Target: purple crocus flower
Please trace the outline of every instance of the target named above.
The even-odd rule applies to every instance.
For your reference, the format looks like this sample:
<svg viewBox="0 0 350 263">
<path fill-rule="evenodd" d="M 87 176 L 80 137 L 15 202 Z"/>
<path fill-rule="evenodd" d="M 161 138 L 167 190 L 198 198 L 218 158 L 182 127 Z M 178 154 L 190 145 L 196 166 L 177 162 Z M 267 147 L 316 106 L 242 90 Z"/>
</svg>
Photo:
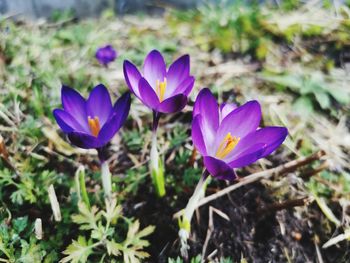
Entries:
<svg viewBox="0 0 350 263">
<path fill-rule="evenodd" d="M 239 168 L 250 164 L 268 155 L 278 148 L 283 142 L 288 134 L 288 130 L 284 127 L 272 127 L 258 128 L 261 120 L 261 111 L 260 104 L 256 101 L 250 101 L 239 107 L 232 104 L 226 104 L 219 106 L 215 98 L 208 88 L 201 90 L 195 102 L 193 113 L 192 132 L 192 137 L 194 145 L 204 158 L 204 164 L 209 173 L 213 176 L 219 179 L 231 180 L 236 178 L 233 168 Z"/>
<path fill-rule="evenodd" d="M 158 50 L 152 50 L 147 56 L 144 62 L 143 69 L 143 74 L 138 70 L 135 65 L 128 61 L 124 61 L 124 74 L 126 82 L 132 92 L 147 106 L 156 112 L 171 113 L 181 111 L 187 103 L 187 98 L 193 87 L 195 79 L 190 74 L 190 60 L 189 55 L 184 55 L 171 64 L 168 70 L 166 69 L 166 65 L 163 57 Z"/>
<path fill-rule="evenodd" d="M 99 63 L 105 66 L 112 62 L 116 59 L 117 55 L 116 51 L 114 49 L 111 45 L 106 45 L 106 46 L 99 48 L 96 52 L 95 56 Z"/>
<path fill-rule="evenodd" d="M 104 85 L 100 84 L 95 87 L 91 92 L 88 99 L 86 100 L 75 90 L 66 86 L 63 86 L 61 92 L 61 97 L 63 109 L 55 109 L 53 112 L 55 119 L 60 127 L 67 135 L 72 144 L 84 149 L 94 148 L 99 149 L 108 143 L 124 123 L 128 115 L 131 101 L 130 97 L 130 93 L 126 93 L 117 100 L 113 107 L 110 96 L 108 91 Z"/>
</svg>

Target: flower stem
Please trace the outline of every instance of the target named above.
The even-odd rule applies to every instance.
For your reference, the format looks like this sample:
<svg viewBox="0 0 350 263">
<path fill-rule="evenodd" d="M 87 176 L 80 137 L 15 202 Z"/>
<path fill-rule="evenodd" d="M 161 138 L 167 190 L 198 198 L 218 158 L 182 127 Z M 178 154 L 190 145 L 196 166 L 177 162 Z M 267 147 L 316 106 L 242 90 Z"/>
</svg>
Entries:
<svg viewBox="0 0 350 263">
<path fill-rule="evenodd" d="M 189 247 L 187 243 L 191 230 L 191 220 L 193 216 L 195 210 L 200 199 L 203 198 L 205 191 L 205 186 L 207 181 L 209 177 L 209 173 L 206 169 L 202 175 L 197 185 L 193 194 L 189 200 L 189 201 L 183 213 L 182 218 L 179 219 L 179 228 L 180 226 L 179 234 L 181 246 L 181 255 L 186 258 L 188 257 L 187 250 L 188 252 Z"/>
<path fill-rule="evenodd" d="M 106 198 L 110 198 L 112 193 L 112 189 L 111 174 L 109 168 L 108 162 L 106 161 L 105 161 L 101 163 L 101 169 L 102 185 L 104 190 L 105 196 Z"/>
<path fill-rule="evenodd" d="M 151 144 L 150 165 L 150 171 L 155 189 L 156 189 L 156 192 L 159 197 L 163 197 L 166 193 L 165 189 L 164 174 L 164 168 L 162 160 L 160 158 L 157 147 L 157 131 L 160 114 L 154 111 L 153 114 L 152 140 Z"/>
<path fill-rule="evenodd" d="M 109 169 L 109 165 L 105 157 L 104 149 L 100 148 L 98 150 L 97 148 L 99 159 L 100 159 L 101 171 L 102 187 L 103 185 L 104 193 L 106 198 L 110 198 L 112 194 L 112 183 L 111 174 Z"/>
</svg>

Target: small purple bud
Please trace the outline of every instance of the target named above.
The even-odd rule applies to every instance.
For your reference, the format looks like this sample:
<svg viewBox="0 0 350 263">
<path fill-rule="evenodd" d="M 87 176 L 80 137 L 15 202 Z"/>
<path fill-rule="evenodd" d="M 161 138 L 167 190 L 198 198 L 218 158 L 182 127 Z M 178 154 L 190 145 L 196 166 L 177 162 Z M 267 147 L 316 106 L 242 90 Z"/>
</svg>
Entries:
<svg viewBox="0 0 350 263">
<path fill-rule="evenodd" d="M 112 62 L 116 59 L 117 55 L 117 53 L 111 45 L 106 45 L 106 46 L 99 48 L 96 52 L 95 56 L 101 65 L 108 66 L 108 64 Z"/>
</svg>

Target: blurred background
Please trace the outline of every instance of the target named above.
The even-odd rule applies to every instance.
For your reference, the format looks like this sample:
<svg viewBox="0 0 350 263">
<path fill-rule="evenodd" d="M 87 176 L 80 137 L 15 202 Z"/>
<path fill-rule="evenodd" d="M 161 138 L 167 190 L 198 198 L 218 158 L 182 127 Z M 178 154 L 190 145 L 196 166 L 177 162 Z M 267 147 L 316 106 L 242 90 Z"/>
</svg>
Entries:
<svg viewBox="0 0 350 263">
<path fill-rule="evenodd" d="M 0 0 L 0 12 L 3 14 L 11 14 L 22 15 L 28 18 L 49 17 L 53 12 L 70 10 L 72 12 L 78 17 L 94 16 L 98 16 L 101 12 L 107 8 L 114 10 L 117 14 L 122 14 L 140 11 L 151 13 L 157 13 L 161 12 L 166 8 L 172 7 L 177 8 L 192 8 L 197 6 L 204 2 L 203 0 L 161 0 L 157 1 L 151 0 L 101 0 L 99 1 L 89 0 L 16 0 Z"/>
<path fill-rule="evenodd" d="M 91 16 L 94 17 L 99 16 L 103 10 L 110 9 L 118 14 L 122 14 L 140 12 L 145 12 L 151 14 L 159 14 L 168 8 L 173 8 L 182 9 L 195 8 L 204 4 L 219 4 L 224 2 L 228 5 L 240 2 L 246 4 L 269 3 L 277 6 L 283 4 L 284 0 L 251 1 L 246 1 L 228 0 L 224 1 L 220 0 L 101 0 L 97 1 L 91 0 L 0 0 L 0 13 L 29 18 L 39 18 L 43 17 L 48 18 L 54 13 L 61 12 L 70 12 L 79 18 Z M 341 0 L 328 1 L 337 8 L 347 1 Z M 297 3 L 298 1 L 288 1 Z M 303 1 L 306 2 L 313 2 L 311 1 Z"/>
</svg>

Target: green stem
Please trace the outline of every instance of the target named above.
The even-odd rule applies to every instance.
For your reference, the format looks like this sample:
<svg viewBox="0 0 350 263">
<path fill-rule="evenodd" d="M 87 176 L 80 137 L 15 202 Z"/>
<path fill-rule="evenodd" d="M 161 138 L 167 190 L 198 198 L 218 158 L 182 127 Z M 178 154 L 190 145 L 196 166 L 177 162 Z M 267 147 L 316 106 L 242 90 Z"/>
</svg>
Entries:
<svg viewBox="0 0 350 263">
<path fill-rule="evenodd" d="M 191 220 L 193 216 L 195 210 L 200 199 L 204 197 L 205 191 L 205 187 L 209 177 L 209 174 L 207 170 L 205 170 L 202 175 L 198 183 L 192 196 L 191 196 L 182 216 L 183 217 L 179 219 L 179 228 L 180 226 L 179 234 L 181 246 L 181 253 L 183 257 L 187 258 L 188 254 L 187 253 L 189 246 L 187 245 L 187 241 L 189 237 L 191 230 Z"/>
<path fill-rule="evenodd" d="M 108 162 L 107 161 L 103 161 L 102 163 L 101 161 L 101 169 L 102 185 L 104 190 L 105 196 L 106 198 L 110 198 L 112 194 L 112 187 L 111 174 L 109 168 Z"/>
<path fill-rule="evenodd" d="M 159 113 L 154 112 L 153 115 L 153 119 L 152 140 L 151 144 L 150 165 L 150 171 L 152 178 L 153 183 L 156 190 L 156 192 L 159 197 L 163 197 L 166 194 L 164 176 L 164 166 L 159 154 L 157 147 L 157 130 L 159 118 Z"/>
</svg>

